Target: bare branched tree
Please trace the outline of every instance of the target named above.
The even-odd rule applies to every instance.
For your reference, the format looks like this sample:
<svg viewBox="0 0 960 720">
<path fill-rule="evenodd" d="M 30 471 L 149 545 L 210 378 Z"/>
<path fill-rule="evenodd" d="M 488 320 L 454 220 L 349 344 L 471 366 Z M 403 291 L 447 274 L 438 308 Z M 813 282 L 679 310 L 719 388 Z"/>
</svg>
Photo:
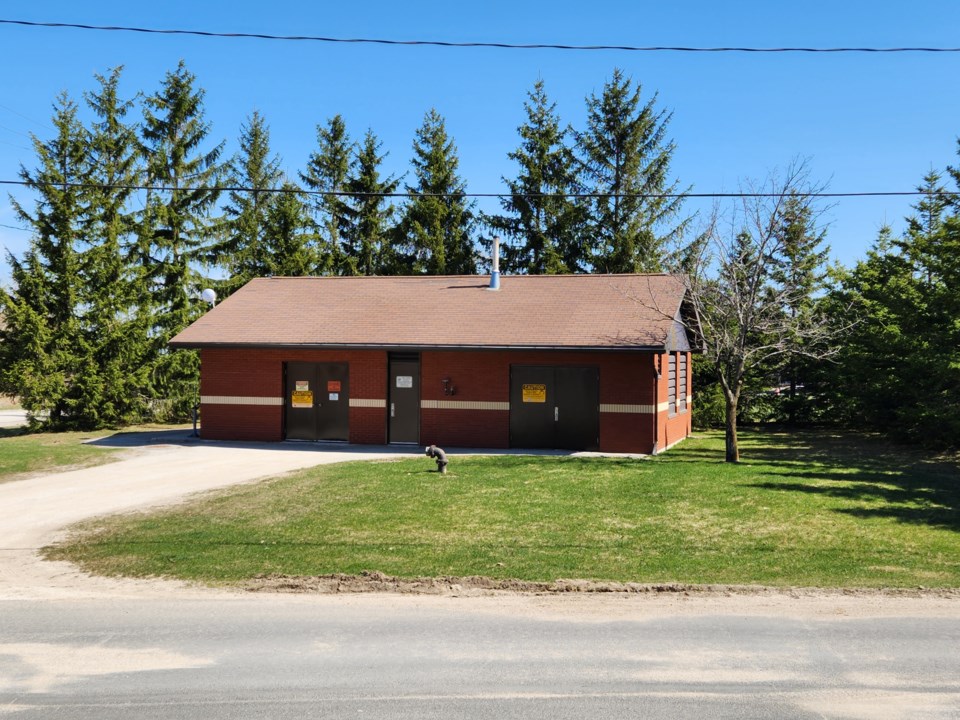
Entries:
<svg viewBox="0 0 960 720">
<path fill-rule="evenodd" d="M 794 274 L 781 271 L 789 259 L 786 246 L 788 239 L 783 230 L 786 215 L 804 209 L 815 226 L 819 216 L 811 206 L 813 194 L 824 188 L 810 184 L 807 162 L 795 161 L 782 173 L 773 173 L 761 184 L 748 187 L 738 207 L 721 230 L 719 217 L 711 223 L 707 242 L 703 243 L 688 269 L 691 298 L 699 318 L 706 355 L 714 366 L 724 393 L 726 408 L 726 462 L 738 462 L 737 410 L 745 378 L 769 361 L 792 356 L 803 356 L 822 359 L 834 354 L 838 348 L 833 341 L 845 330 L 823 312 L 790 312 L 808 299 L 802 296 L 810 291 L 791 280 Z"/>
</svg>

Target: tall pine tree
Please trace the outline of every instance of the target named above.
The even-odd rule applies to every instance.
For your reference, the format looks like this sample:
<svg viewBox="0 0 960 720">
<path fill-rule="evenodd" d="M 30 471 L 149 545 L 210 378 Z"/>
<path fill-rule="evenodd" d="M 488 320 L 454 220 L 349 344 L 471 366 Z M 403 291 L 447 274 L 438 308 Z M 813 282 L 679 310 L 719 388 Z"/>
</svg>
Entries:
<svg viewBox="0 0 960 720">
<path fill-rule="evenodd" d="M 3 365 L 0 369 L 0 391 L 19 396 L 21 403 L 34 419 L 46 416 L 53 427 L 66 427 L 76 422 L 82 394 L 82 383 L 77 382 L 78 373 L 87 373 L 90 359 L 80 315 L 88 300 L 82 270 L 82 243 L 88 219 L 89 198 L 86 192 L 90 171 L 85 133 L 77 117 L 77 105 L 64 93 L 56 99 L 52 121 L 56 136 L 46 142 L 33 138 L 38 165 L 33 171 L 21 166 L 20 177 L 36 197 L 32 211 L 12 200 L 16 215 L 33 231 L 29 248 L 23 260 L 7 255 L 15 288 L 0 295 L 0 312 L 4 317 L 6 326 L 2 331 Z"/>
<path fill-rule="evenodd" d="M 824 244 L 826 230 L 816 227 L 813 207 L 806 199 L 799 197 L 786 198 L 779 216 L 775 220 L 780 241 L 780 255 L 776 260 L 771 276 L 778 287 L 790 289 L 783 311 L 790 316 L 792 322 L 807 324 L 821 306 L 820 298 L 827 288 L 829 247 Z M 811 360 L 806 351 L 818 349 L 800 346 L 779 365 L 780 376 L 787 386 L 783 411 L 789 423 L 812 420 L 816 409 L 811 384 L 816 374 L 816 368 L 820 363 Z"/>
<path fill-rule="evenodd" d="M 485 223 L 507 241 L 502 247 L 502 269 L 506 272 L 537 274 L 550 274 L 585 271 L 589 268 L 591 259 L 584 243 L 584 208 L 569 196 L 578 192 L 576 161 L 572 151 L 565 143 L 567 131 L 561 127 L 555 104 L 549 102 L 542 80 L 538 80 L 524 105 L 528 120 L 518 128 L 522 144 L 507 156 L 519 166 L 516 179 L 503 178 L 511 194 L 500 201 L 505 214 L 484 216 Z"/>
<path fill-rule="evenodd" d="M 90 162 L 89 215 L 85 231 L 87 244 L 82 263 L 87 298 L 82 315 L 85 338 L 92 360 L 84 365 L 84 374 L 77 380 L 82 384 L 84 425 L 92 427 L 129 423 L 140 420 L 147 411 L 148 364 L 149 352 L 148 336 L 152 308 L 142 268 L 127 263 L 127 252 L 135 240 L 136 220 L 130 208 L 134 186 L 139 184 L 142 172 L 136 128 L 128 119 L 135 102 L 120 98 L 118 91 L 122 68 L 118 67 L 105 76 L 95 75 L 99 88 L 85 94 L 86 103 L 94 114 L 88 135 L 88 153 Z"/>
<path fill-rule="evenodd" d="M 457 174 L 459 161 L 455 144 L 447 134 L 444 119 L 434 108 L 426 114 L 423 124 L 416 132 L 412 162 L 416 184 L 406 186 L 409 197 L 398 230 L 403 243 L 407 247 L 406 266 L 414 274 L 474 274 L 476 270 L 476 256 L 471 235 L 474 223 L 473 205 L 465 198 L 466 183 Z"/>
<path fill-rule="evenodd" d="M 392 176 L 381 179 L 379 168 L 386 154 L 380 155 L 381 143 L 369 129 L 357 151 L 351 174 L 346 185 L 348 191 L 346 215 L 347 224 L 345 229 L 343 246 L 345 255 L 343 274 L 358 275 L 377 275 L 394 274 L 398 267 L 398 261 L 392 243 L 392 220 L 395 208 L 387 195 L 395 193 L 400 181 Z"/>
<path fill-rule="evenodd" d="M 314 246 L 308 207 L 302 192 L 293 182 L 285 181 L 269 206 L 264 230 L 266 270 L 265 274 L 277 276 L 308 276 L 314 273 L 318 264 Z"/>
<path fill-rule="evenodd" d="M 140 223 L 137 255 L 147 271 L 155 307 L 153 382 L 155 392 L 173 417 L 186 417 L 196 398 L 199 362 L 196 352 L 167 349 L 168 340 L 198 316 L 203 309 L 196 298 L 203 282 L 196 268 L 205 255 L 211 240 L 211 213 L 215 208 L 219 193 L 218 184 L 221 174 L 219 160 L 224 144 L 220 143 L 210 149 L 203 149 L 210 133 L 210 125 L 204 118 L 203 105 L 204 91 L 195 86 L 196 79 L 181 60 L 176 70 L 167 74 L 159 90 L 145 100 L 142 148 L 146 161 L 146 176 L 150 189 Z"/>
<path fill-rule="evenodd" d="M 612 79 L 606 83 L 600 96 L 590 95 L 587 99 L 588 118 L 585 131 L 575 133 L 586 191 L 595 196 L 587 201 L 589 217 L 588 226 L 594 248 L 592 262 L 594 271 L 604 273 L 658 272 L 662 270 L 672 243 L 679 240 L 690 219 L 681 216 L 683 198 L 677 181 L 670 178 L 670 163 L 676 146 L 666 136 L 670 115 L 655 107 L 656 95 L 641 105 L 641 86 L 615 68 Z"/>
<path fill-rule="evenodd" d="M 281 161 L 279 157 L 271 153 L 269 127 L 258 111 L 254 111 L 241 130 L 239 151 L 228 164 L 229 184 L 237 189 L 229 192 L 219 230 L 220 240 L 212 245 L 209 251 L 209 259 L 226 271 L 227 277 L 217 285 L 222 297 L 226 297 L 254 278 L 270 274 L 270 253 L 265 236 L 272 207 L 277 200 L 276 192 L 282 181 Z"/>
<path fill-rule="evenodd" d="M 306 170 L 300 176 L 306 188 L 315 193 L 313 209 L 316 232 L 315 251 L 318 263 L 317 274 L 342 273 L 344 258 L 342 244 L 348 209 L 342 194 L 346 192 L 352 151 L 352 145 L 342 116 L 336 115 L 328 121 L 327 127 L 317 126 L 317 149 L 310 155 Z"/>
<path fill-rule="evenodd" d="M 957 448 L 960 434 L 960 358 L 960 293 L 960 217 L 944 190 L 939 173 L 930 172 L 919 189 L 923 194 L 903 236 L 895 237 L 887 228 L 882 231 L 868 256 L 843 277 L 843 290 L 833 295 L 837 313 L 851 314 L 851 307 L 860 319 L 842 343 L 839 367 L 829 375 L 830 395 L 838 412 L 846 421 L 884 431 L 898 440 L 908 440 L 940 448 Z"/>
</svg>

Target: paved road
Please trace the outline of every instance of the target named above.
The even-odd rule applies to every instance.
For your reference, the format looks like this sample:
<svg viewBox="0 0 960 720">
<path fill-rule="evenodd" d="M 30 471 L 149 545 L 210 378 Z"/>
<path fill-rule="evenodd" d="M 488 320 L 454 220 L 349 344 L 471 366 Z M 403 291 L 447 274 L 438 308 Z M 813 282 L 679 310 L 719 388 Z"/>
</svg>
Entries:
<svg viewBox="0 0 960 720">
<path fill-rule="evenodd" d="M 2 602 L 3 629 L 0 644 L 0 713 L 21 720 L 64 718 L 72 720 L 302 718 L 532 719 L 615 718 L 827 718 L 960 718 L 960 623 L 956 618 L 830 620 L 738 616 L 618 617 L 607 619 L 564 612 L 562 602 L 527 609 L 474 599 L 257 597 L 168 600 Z"/>
<path fill-rule="evenodd" d="M 13 428 L 22 426 L 26 424 L 26 412 L 21 410 L 0 410 L 0 428 Z"/>
</svg>

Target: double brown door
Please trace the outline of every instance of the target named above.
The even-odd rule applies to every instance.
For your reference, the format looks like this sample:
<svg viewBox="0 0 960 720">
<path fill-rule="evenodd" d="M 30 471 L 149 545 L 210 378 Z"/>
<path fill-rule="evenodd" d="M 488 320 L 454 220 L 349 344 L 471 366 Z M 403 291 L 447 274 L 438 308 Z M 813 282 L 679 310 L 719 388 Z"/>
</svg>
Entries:
<svg viewBox="0 0 960 720">
<path fill-rule="evenodd" d="M 579 450 L 593 450 L 599 447 L 599 369 L 595 367 L 523 366 L 513 365 L 511 369 L 510 414 L 510 447 L 527 448 L 545 448 Z"/>
<path fill-rule="evenodd" d="M 285 416 L 286 438 L 290 440 L 349 440 L 349 368 L 347 363 L 318 363 L 288 362 L 286 366 L 285 389 Z"/>
</svg>

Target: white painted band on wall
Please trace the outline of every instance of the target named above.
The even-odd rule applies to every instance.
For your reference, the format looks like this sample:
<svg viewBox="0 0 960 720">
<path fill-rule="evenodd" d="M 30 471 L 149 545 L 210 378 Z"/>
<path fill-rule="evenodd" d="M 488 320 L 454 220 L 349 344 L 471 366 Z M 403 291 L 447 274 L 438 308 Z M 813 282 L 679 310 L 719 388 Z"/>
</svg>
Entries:
<svg viewBox="0 0 960 720">
<path fill-rule="evenodd" d="M 477 410 L 489 410 L 510 411 L 510 402 L 453 401 L 443 400 L 421 400 L 421 409 L 454 409 Z M 666 412 L 669 408 L 669 404 L 665 402 L 659 404 L 656 409 L 651 405 L 609 404 L 600 404 L 599 409 L 601 413 L 650 414 L 657 412 Z"/>
<path fill-rule="evenodd" d="M 654 406 L 650 405 L 618 404 L 600 404 L 600 413 L 607 413 L 636 414 L 654 414 Z"/>
<path fill-rule="evenodd" d="M 351 398 L 349 401 L 349 407 L 376 408 L 386 408 L 386 401 L 382 399 L 369 399 Z"/>
<path fill-rule="evenodd" d="M 201 396 L 201 404 L 232 405 L 276 406 L 282 406 L 285 400 L 281 397 L 260 397 L 238 396 Z"/>
<path fill-rule="evenodd" d="M 511 408 L 509 402 L 460 401 L 437 400 L 421 400 L 421 409 L 449 409 L 472 410 L 490 410 L 507 411 Z"/>
<path fill-rule="evenodd" d="M 447 400 L 421 400 L 421 409 L 450 409 L 510 411 L 510 402 L 457 401 Z M 284 398 L 272 397 L 229 396 L 201 396 L 201 404 L 222 405 L 283 406 Z M 602 404 L 598 407 L 601 413 L 641 414 L 651 414 L 655 411 L 653 405 L 607 404 Z M 386 400 L 377 399 L 350 398 L 349 407 L 370 408 L 386 408 Z M 657 408 L 658 412 L 668 411 L 668 403 L 661 403 Z M 687 403 L 692 403 L 692 395 L 688 395 Z"/>
<path fill-rule="evenodd" d="M 635 414 L 653 414 L 656 412 L 666 412 L 669 408 L 669 403 L 665 402 L 655 407 L 653 405 L 615 404 L 600 404 L 600 413 L 606 413 Z"/>
</svg>

